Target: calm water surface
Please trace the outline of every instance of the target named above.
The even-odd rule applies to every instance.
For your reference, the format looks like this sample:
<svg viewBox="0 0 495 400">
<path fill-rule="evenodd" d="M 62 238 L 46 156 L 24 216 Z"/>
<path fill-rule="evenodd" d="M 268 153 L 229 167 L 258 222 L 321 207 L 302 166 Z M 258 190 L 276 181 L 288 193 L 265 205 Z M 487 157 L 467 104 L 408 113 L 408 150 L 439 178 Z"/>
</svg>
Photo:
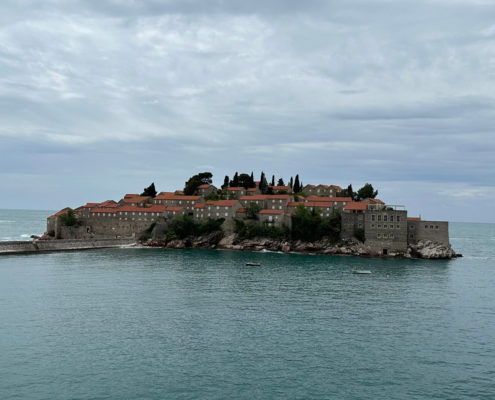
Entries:
<svg viewBox="0 0 495 400">
<path fill-rule="evenodd" d="M 495 270 L 495 224 L 451 224 L 451 239 L 454 248 L 464 254 L 465 258 L 448 261 L 386 260 L 339 257 L 192 250 L 120 249 L 0 257 L 0 399 L 495 399 L 495 309 L 494 304 Z M 352 275 L 352 269 L 370 269 L 373 275 Z M 245 267 L 245 261 L 261 262 L 262 267 Z"/>
</svg>

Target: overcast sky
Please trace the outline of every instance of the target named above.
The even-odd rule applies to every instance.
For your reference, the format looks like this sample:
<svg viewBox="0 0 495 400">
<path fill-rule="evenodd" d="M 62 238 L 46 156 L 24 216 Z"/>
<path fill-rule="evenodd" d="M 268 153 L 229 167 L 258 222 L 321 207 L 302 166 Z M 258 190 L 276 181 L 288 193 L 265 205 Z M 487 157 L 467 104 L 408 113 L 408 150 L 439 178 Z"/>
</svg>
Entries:
<svg viewBox="0 0 495 400">
<path fill-rule="evenodd" d="M 303 182 L 360 186 L 370 181 L 386 203 L 406 205 L 410 215 L 439 220 L 494 222 L 495 168 L 495 0 L 276 0 L 250 1 L 134 0 L 55 1 L 1 0 L 0 9 L 0 208 L 58 209 L 111 198 L 118 200 L 125 193 L 137 193 L 154 181 L 159 191 L 183 188 L 186 178 L 201 171 L 212 171 L 216 185 L 236 171 L 287 178 L 298 173 Z"/>
</svg>

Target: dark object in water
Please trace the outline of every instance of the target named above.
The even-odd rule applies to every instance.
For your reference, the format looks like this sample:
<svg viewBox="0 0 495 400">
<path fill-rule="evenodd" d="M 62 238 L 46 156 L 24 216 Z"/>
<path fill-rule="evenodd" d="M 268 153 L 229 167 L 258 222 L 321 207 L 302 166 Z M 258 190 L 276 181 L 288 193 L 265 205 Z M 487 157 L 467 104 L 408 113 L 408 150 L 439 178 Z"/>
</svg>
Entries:
<svg viewBox="0 0 495 400">
<path fill-rule="evenodd" d="M 250 262 L 246 262 L 246 264 L 244 265 L 249 266 L 261 266 L 261 264 L 260 263 Z"/>
<path fill-rule="evenodd" d="M 353 270 L 352 273 L 355 274 L 371 274 L 372 272 L 368 270 Z"/>
</svg>

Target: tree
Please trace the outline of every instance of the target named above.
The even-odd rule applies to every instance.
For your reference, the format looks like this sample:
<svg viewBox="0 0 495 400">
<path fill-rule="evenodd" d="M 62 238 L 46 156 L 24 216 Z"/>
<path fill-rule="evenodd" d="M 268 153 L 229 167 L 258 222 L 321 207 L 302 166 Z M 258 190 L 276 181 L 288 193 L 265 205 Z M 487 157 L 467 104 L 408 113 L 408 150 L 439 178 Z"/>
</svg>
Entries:
<svg viewBox="0 0 495 400">
<path fill-rule="evenodd" d="M 233 178 L 230 182 L 230 187 L 239 187 L 239 177 L 238 172 L 235 172 L 235 174 Z"/>
<path fill-rule="evenodd" d="M 275 177 L 276 176 L 272 175 L 271 186 L 275 186 Z"/>
<path fill-rule="evenodd" d="M 67 213 L 60 215 L 60 219 L 63 225 L 68 226 L 76 227 L 79 226 L 79 222 L 76 216 L 74 211 L 72 209 L 68 209 Z"/>
<path fill-rule="evenodd" d="M 253 202 L 249 202 L 249 203 L 246 207 L 246 215 L 248 219 L 257 219 L 259 211 L 263 208 L 260 205 Z"/>
<path fill-rule="evenodd" d="M 342 191 L 336 193 L 336 197 L 350 197 L 354 200 L 358 199 L 357 198 L 357 194 L 353 191 L 352 184 L 349 184 L 347 188 L 342 190 Z"/>
<path fill-rule="evenodd" d="M 293 179 L 293 177 L 291 176 L 289 183 L 290 188 L 292 189 L 293 187 L 293 182 L 294 184 Z"/>
<path fill-rule="evenodd" d="M 156 196 L 157 192 L 155 188 L 154 181 L 151 185 L 144 189 L 143 193 L 141 193 L 141 196 L 150 196 L 153 198 Z"/>
<path fill-rule="evenodd" d="M 357 191 L 357 199 L 360 200 L 371 198 L 375 198 L 378 194 L 378 191 L 374 189 L 372 185 L 368 183 L 367 182 L 364 186 Z"/>
<path fill-rule="evenodd" d="M 238 180 L 238 185 L 239 187 L 243 187 L 247 189 L 255 186 L 253 178 L 249 175 L 245 173 L 243 173 L 239 175 Z"/>
<path fill-rule="evenodd" d="M 225 189 L 229 187 L 229 177 L 227 174 L 224 179 L 224 184 L 220 187 L 223 189 Z"/>
<path fill-rule="evenodd" d="M 261 174 L 259 186 L 259 190 L 260 190 L 262 194 L 265 194 L 267 190 L 268 186 L 268 183 L 265 176 L 264 172 L 261 173 Z"/>
<path fill-rule="evenodd" d="M 199 186 L 203 184 L 211 184 L 212 182 L 212 173 L 208 172 L 203 172 L 193 176 L 185 183 L 184 192 L 185 195 L 193 195 L 195 194 L 198 187 Z"/>
<path fill-rule="evenodd" d="M 293 187 L 293 191 L 294 193 L 298 193 L 301 192 L 302 188 L 299 181 L 299 175 L 297 174 L 295 178 L 294 184 Z"/>
<path fill-rule="evenodd" d="M 277 186 L 285 186 L 285 184 L 283 178 L 279 178 L 277 184 Z"/>
</svg>

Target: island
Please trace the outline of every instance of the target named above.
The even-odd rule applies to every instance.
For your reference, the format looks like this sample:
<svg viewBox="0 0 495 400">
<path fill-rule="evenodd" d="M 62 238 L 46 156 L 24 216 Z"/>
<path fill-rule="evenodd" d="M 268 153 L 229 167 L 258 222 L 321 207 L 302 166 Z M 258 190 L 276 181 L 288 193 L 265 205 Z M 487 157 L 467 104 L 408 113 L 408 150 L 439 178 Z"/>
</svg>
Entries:
<svg viewBox="0 0 495 400">
<path fill-rule="evenodd" d="M 376 197 L 378 193 L 369 182 L 355 193 L 350 185 L 346 188 L 331 184 L 303 185 L 298 176 L 286 183 L 282 179 L 267 181 L 264 172 L 256 182 L 252 174 L 236 173 L 231 180 L 227 175 L 219 189 L 212 182 L 213 175 L 208 171 L 190 177 L 182 190 L 156 193 L 154 182 L 141 193 L 125 194 L 119 201 L 109 200 L 96 203 L 87 203 L 76 208 L 66 207 L 47 218 L 47 231 L 40 240 L 82 240 L 123 240 L 141 245 L 174 248 L 196 248 L 293 252 L 323 254 L 341 254 L 376 257 L 394 257 L 448 259 L 458 256 L 449 244 L 448 221 L 426 221 L 418 217 L 409 217 L 405 206 L 388 204 Z"/>
</svg>

